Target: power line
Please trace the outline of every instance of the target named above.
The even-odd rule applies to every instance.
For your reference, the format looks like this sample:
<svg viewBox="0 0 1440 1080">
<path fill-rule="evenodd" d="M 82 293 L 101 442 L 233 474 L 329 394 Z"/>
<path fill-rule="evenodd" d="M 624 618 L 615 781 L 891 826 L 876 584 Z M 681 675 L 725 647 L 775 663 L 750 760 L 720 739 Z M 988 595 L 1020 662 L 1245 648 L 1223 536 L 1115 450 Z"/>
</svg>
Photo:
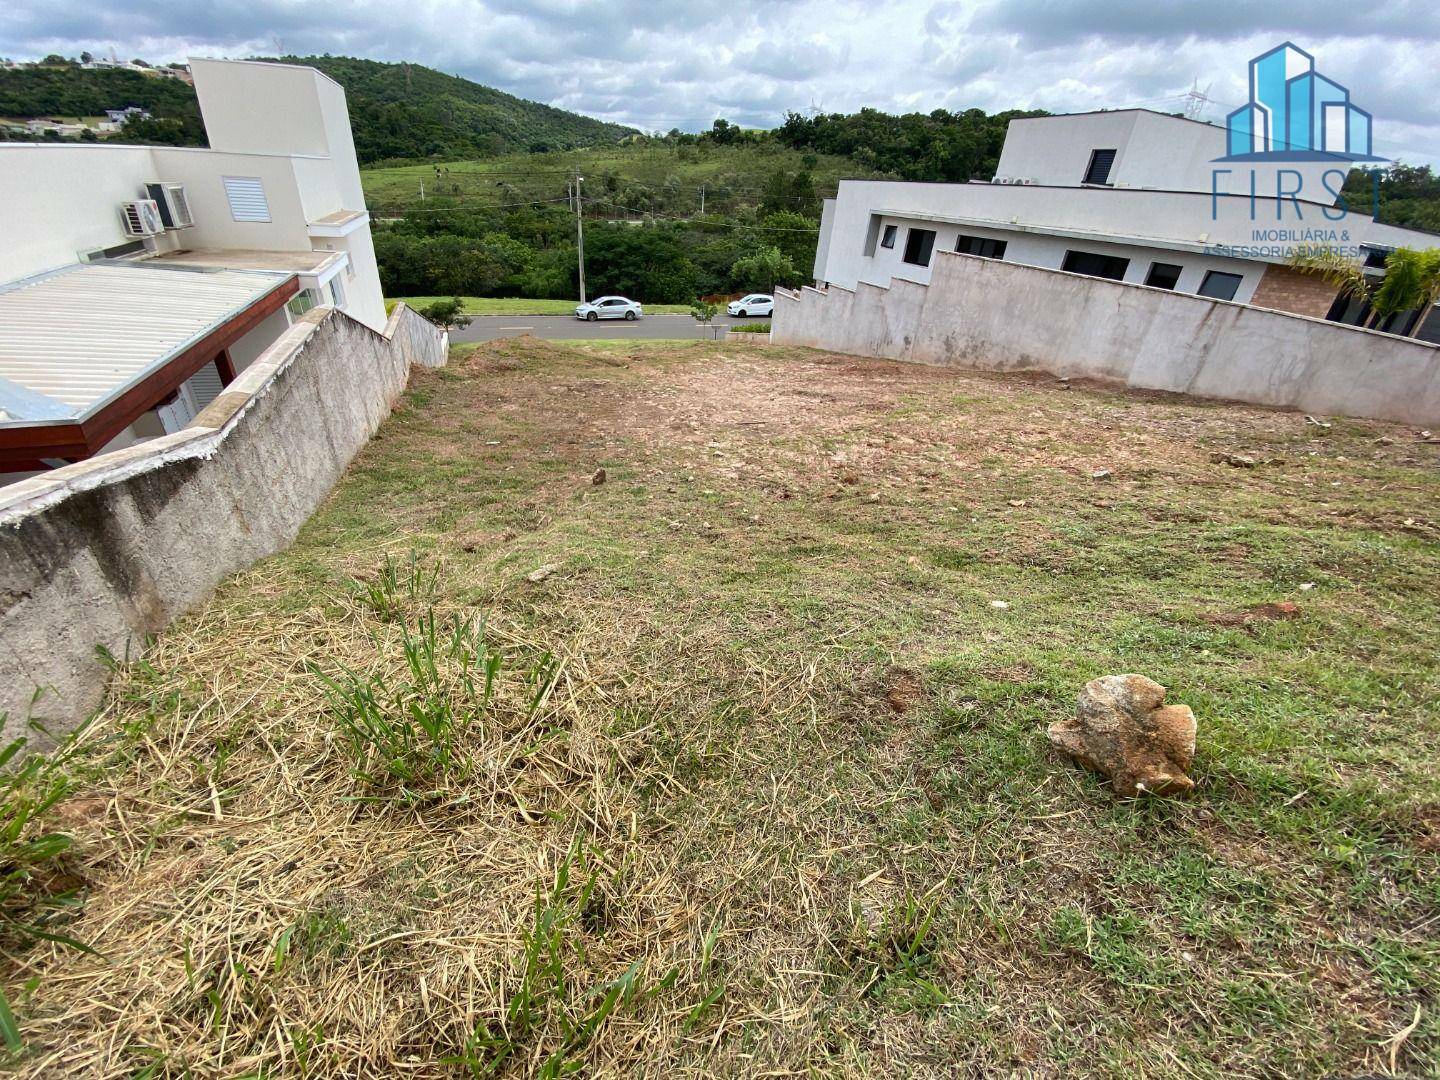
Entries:
<svg viewBox="0 0 1440 1080">
<path fill-rule="evenodd" d="M 520 208 L 561 203 L 572 202 L 570 195 L 559 198 L 483 206 L 421 207 L 410 204 L 389 204 L 377 205 L 376 213 L 389 213 L 397 211 L 403 214 L 468 212 L 483 210 L 494 210 Z"/>
</svg>

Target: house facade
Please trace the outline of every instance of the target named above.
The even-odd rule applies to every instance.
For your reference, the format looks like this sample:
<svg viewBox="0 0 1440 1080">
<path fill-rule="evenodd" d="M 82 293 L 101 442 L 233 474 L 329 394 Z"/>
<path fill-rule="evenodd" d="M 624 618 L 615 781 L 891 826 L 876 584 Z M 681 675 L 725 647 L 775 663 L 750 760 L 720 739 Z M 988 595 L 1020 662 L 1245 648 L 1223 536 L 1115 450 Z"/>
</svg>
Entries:
<svg viewBox="0 0 1440 1080">
<path fill-rule="evenodd" d="M 343 89 L 312 68 L 243 61 L 193 60 L 191 69 L 210 145 L 200 148 L 92 144 L 0 143 L 0 196 L 9 208 L 6 245 L 0 246 L 0 483 L 177 430 L 222 392 L 222 388 L 312 307 L 333 306 L 378 332 L 386 316 Z"/>
<path fill-rule="evenodd" d="M 1299 244 L 1341 244 L 1353 248 L 1372 271 L 1381 272 L 1386 254 L 1398 247 L 1440 247 L 1440 237 L 1377 223 L 1367 214 L 1337 204 L 1347 165 L 1313 161 L 1239 167 L 1224 164 L 1228 139 L 1222 127 L 1140 109 L 1011 120 L 994 181 L 959 184 L 847 180 L 824 206 L 814 273 L 817 285 L 888 284 L 893 278 L 928 284 L 935 251 L 946 250 L 1083 274 L 1355 324 L 1369 315 L 1361 304 L 1337 299 L 1335 288 L 1286 265 Z M 1440 313 L 1416 311 L 1393 316 L 1379 329 L 1440 340 Z"/>
</svg>

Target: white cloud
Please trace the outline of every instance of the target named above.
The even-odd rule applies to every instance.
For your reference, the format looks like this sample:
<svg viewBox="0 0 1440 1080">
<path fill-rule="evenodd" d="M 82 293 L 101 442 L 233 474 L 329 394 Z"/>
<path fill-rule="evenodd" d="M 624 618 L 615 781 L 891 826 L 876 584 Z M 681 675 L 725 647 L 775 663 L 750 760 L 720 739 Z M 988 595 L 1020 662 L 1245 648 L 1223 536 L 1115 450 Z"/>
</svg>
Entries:
<svg viewBox="0 0 1440 1080">
<path fill-rule="evenodd" d="M 1377 153 L 1440 164 L 1440 7 L 1431 0 L 1397 0 L 1367 5 L 1341 0 L 1257 4 L 1250 0 L 912 0 L 880 4 L 846 0 L 662 0 L 412 0 L 401 7 L 383 0 L 344 0 L 324 6 L 293 0 L 214 0 L 186 5 L 115 0 L 101 8 L 74 0 L 12 0 L 0 10 L 0 55 L 26 57 L 91 50 L 165 61 L 191 55 L 251 55 L 276 51 L 344 54 L 424 63 L 526 97 L 648 129 L 699 129 L 719 115 L 755 127 L 778 124 L 787 110 L 851 111 L 867 105 L 886 110 L 1039 107 L 1060 111 L 1143 104 L 1175 110 L 1193 80 L 1212 88 L 1207 119 L 1218 120 L 1245 96 L 1245 60 L 1287 38 L 1316 54 L 1320 69 L 1351 88 L 1355 101 L 1375 114 Z"/>
</svg>

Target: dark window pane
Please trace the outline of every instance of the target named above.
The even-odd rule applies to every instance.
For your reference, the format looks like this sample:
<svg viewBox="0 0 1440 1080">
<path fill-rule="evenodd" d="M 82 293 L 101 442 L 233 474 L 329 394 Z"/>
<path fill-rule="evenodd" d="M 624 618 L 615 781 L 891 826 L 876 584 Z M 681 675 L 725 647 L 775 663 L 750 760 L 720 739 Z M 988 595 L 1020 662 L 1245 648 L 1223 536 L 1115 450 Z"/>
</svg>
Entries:
<svg viewBox="0 0 1440 1080">
<path fill-rule="evenodd" d="M 1208 271 L 1197 295 L 1224 300 L 1232 300 L 1237 292 L 1242 280 L 1241 275 L 1215 271 Z"/>
<path fill-rule="evenodd" d="M 1082 182 L 1086 184 L 1108 185 L 1110 173 L 1117 153 L 1117 149 L 1097 149 L 1092 152 L 1089 164 Z"/>
<path fill-rule="evenodd" d="M 895 244 L 898 230 L 898 226 L 892 224 L 885 226 L 881 247 L 886 248 L 893 248 Z"/>
<path fill-rule="evenodd" d="M 1371 249 L 1365 250 L 1365 258 L 1364 263 L 1365 267 L 1384 269 L 1391 251 L 1387 250 Z"/>
<path fill-rule="evenodd" d="M 1179 265 L 1156 262 L 1151 265 L 1145 284 L 1154 287 L 1171 290 L 1176 288 L 1183 268 Z"/>
<path fill-rule="evenodd" d="M 911 228 L 908 232 L 903 258 L 905 262 L 922 266 L 928 266 L 932 255 L 934 242 L 936 234 L 934 230 Z"/>
<path fill-rule="evenodd" d="M 1003 259 L 1007 245 L 1007 241 L 991 238 L 962 235 L 957 238 L 955 249 L 958 252 L 988 258 Z"/>
<path fill-rule="evenodd" d="M 1081 251 L 1067 251 L 1061 268 L 1066 271 L 1114 280 L 1123 280 L 1129 260 L 1125 258 Z"/>
</svg>

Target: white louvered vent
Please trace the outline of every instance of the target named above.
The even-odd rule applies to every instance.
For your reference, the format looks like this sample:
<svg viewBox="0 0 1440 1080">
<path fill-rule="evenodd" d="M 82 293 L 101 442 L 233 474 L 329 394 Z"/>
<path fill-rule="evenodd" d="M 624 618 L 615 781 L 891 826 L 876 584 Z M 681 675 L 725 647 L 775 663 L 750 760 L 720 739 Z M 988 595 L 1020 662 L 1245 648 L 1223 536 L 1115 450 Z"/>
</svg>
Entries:
<svg viewBox="0 0 1440 1080">
<path fill-rule="evenodd" d="M 270 212 L 261 179 L 257 177 L 238 177 L 226 176 L 222 178 L 233 219 L 238 222 L 271 222 Z"/>
<path fill-rule="evenodd" d="M 145 185 L 146 193 L 159 207 L 164 225 L 168 229 L 180 229 L 189 227 L 194 224 L 183 185 L 175 183 L 150 182 Z"/>
<path fill-rule="evenodd" d="M 120 208 L 127 235 L 142 237 L 153 236 L 163 232 L 164 228 L 157 204 L 152 200 L 135 200 L 122 203 Z"/>
</svg>

